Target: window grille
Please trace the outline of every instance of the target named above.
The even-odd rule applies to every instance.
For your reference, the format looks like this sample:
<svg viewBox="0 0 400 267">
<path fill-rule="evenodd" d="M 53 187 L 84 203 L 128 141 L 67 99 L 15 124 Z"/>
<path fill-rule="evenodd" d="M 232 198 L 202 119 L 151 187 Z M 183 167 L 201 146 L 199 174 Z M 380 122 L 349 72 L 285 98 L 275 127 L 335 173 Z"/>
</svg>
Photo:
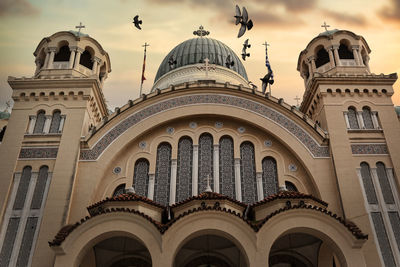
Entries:
<svg viewBox="0 0 400 267">
<path fill-rule="evenodd" d="M 219 163 L 220 173 L 219 175 L 220 179 L 219 184 L 220 182 L 220 191 L 221 193 L 230 197 L 233 199 L 236 199 L 235 188 L 235 184 L 234 161 L 234 146 L 232 138 L 228 136 L 223 136 L 220 140 L 219 147 L 220 155 Z"/>
<path fill-rule="evenodd" d="M 191 137 L 183 137 L 179 140 L 178 147 L 177 172 L 176 193 L 176 202 L 178 202 L 188 198 L 192 195 L 192 170 L 193 148 L 193 143 Z"/>
<path fill-rule="evenodd" d="M 253 144 L 249 142 L 243 142 L 240 147 L 240 153 L 241 161 L 240 159 L 241 181 L 241 185 L 242 201 L 245 203 L 253 203 L 257 201 L 257 185 L 256 181 L 255 158 L 255 153 Z"/>
<path fill-rule="evenodd" d="M 134 187 L 136 194 L 143 196 L 148 196 L 149 176 L 149 163 L 147 159 L 141 158 L 136 161 L 134 169 Z"/>
<path fill-rule="evenodd" d="M 171 164 L 171 145 L 167 143 L 161 143 L 157 149 L 156 172 L 155 176 L 154 191 L 154 201 L 164 205 L 168 205 L 169 201 L 170 191 Z"/>
</svg>

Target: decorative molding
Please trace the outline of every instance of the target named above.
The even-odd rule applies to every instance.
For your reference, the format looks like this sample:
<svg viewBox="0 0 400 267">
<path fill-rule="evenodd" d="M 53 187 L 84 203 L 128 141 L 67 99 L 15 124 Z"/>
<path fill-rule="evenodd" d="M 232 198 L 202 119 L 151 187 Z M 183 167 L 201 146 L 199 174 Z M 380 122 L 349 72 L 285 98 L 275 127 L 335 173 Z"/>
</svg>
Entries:
<svg viewBox="0 0 400 267">
<path fill-rule="evenodd" d="M 209 104 L 214 104 L 234 107 L 246 110 L 259 115 L 269 120 L 283 128 L 299 140 L 309 151 L 313 157 L 329 157 L 329 147 L 320 145 L 311 135 L 298 124 L 283 114 L 265 105 L 242 97 L 218 94 L 197 94 L 177 97 L 169 99 L 153 104 L 138 111 L 120 122 L 112 128 L 97 141 L 91 149 L 82 149 L 80 155 L 80 160 L 97 160 L 99 156 L 103 153 L 108 146 L 131 127 L 150 117 L 178 107 Z"/>
<path fill-rule="evenodd" d="M 189 127 L 193 129 L 197 128 L 197 126 L 198 126 L 196 122 L 190 122 Z"/>
<path fill-rule="evenodd" d="M 19 159 L 55 159 L 57 156 L 58 151 L 58 147 L 33 147 L 25 148 L 24 147 L 20 149 Z"/>
<path fill-rule="evenodd" d="M 388 149 L 386 144 L 352 144 L 351 146 L 352 154 L 361 155 L 369 154 L 372 155 L 389 154 Z"/>
<path fill-rule="evenodd" d="M 265 139 L 264 144 L 266 147 L 271 147 L 272 145 L 272 141 L 270 140 L 266 140 Z"/>
<path fill-rule="evenodd" d="M 216 122 L 215 123 L 215 127 L 219 129 L 223 127 L 223 122 L 218 121 Z"/>
</svg>

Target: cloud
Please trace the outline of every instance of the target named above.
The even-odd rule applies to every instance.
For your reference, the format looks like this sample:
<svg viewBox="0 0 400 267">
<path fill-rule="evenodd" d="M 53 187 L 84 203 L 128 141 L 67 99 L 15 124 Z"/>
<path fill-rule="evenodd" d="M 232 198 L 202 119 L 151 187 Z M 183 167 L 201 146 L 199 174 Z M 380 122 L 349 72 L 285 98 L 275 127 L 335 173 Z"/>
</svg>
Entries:
<svg viewBox="0 0 400 267">
<path fill-rule="evenodd" d="M 29 16 L 38 15 L 40 12 L 37 8 L 32 5 L 28 0 L 0 0 L 0 16 L 13 15 L 20 15 Z"/>
<path fill-rule="evenodd" d="M 339 12 L 323 9 L 322 14 L 332 19 L 338 23 L 351 25 L 358 26 L 365 26 L 367 23 L 367 21 L 363 15 L 357 14 L 351 15 Z"/>
<path fill-rule="evenodd" d="M 269 8 L 272 6 L 282 6 L 286 9 L 285 10 L 293 13 L 297 13 L 309 11 L 315 8 L 317 3 L 317 0 L 257 0 L 258 3 L 264 5 L 264 7 Z"/>
<path fill-rule="evenodd" d="M 304 24 L 304 22 L 300 19 L 295 16 L 283 16 L 279 14 L 275 14 L 271 12 L 268 12 L 260 10 L 261 11 L 252 12 L 251 17 L 252 21 L 253 19 L 254 24 L 265 26 L 283 26 L 281 27 L 290 26 L 300 26 Z"/>
<path fill-rule="evenodd" d="M 379 15 L 382 19 L 387 20 L 394 21 L 400 23 L 400 0 L 390 0 L 390 5 L 384 7 L 378 11 L 378 17 Z"/>
</svg>

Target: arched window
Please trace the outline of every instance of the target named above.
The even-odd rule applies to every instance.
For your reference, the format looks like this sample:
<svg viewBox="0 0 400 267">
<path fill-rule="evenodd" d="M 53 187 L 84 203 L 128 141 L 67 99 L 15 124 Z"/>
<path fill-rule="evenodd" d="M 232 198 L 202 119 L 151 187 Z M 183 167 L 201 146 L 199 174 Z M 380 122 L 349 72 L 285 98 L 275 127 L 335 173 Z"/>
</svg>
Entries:
<svg viewBox="0 0 400 267">
<path fill-rule="evenodd" d="M 40 209 L 42 204 L 47 181 L 48 177 L 48 167 L 46 166 L 42 166 L 39 170 L 38 178 L 37 179 L 33 196 L 31 204 L 31 209 Z"/>
<path fill-rule="evenodd" d="M 156 168 L 155 178 L 154 191 L 154 201 L 164 205 L 169 205 L 170 189 L 171 165 L 171 153 L 172 149 L 169 143 L 164 142 L 159 145 L 157 149 Z"/>
<path fill-rule="evenodd" d="M 236 198 L 235 189 L 235 185 L 234 162 L 234 144 L 232 138 L 229 136 L 222 136 L 219 142 L 219 173 L 220 193 L 228 196 L 234 199 Z"/>
<path fill-rule="evenodd" d="M 178 145 L 177 173 L 176 192 L 176 202 L 178 202 L 188 198 L 192 195 L 192 169 L 193 147 L 193 143 L 190 137 L 185 136 L 180 139 Z"/>
<path fill-rule="evenodd" d="M 198 184 L 198 188 L 200 194 L 206 190 L 207 183 L 206 179 L 209 174 L 211 178 L 213 174 L 213 137 L 208 133 L 203 133 L 199 139 L 199 151 Z M 213 180 L 214 179 L 210 179 L 210 185 L 212 189 L 214 189 Z"/>
<path fill-rule="evenodd" d="M 378 204 L 377 198 L 374 186 L 372 179 L 369 165 L 365 162 L 363 162 L 360 164 L 361 170 L 361 175 L 363 183 L 365 193 L 369 204 Z"/>
<path fill-rule="evenodd" d="M 246 141 L 241 144 L 240 149 L 240 156 L 241 184 L 242 202 L 247 203 L 253 203 L 257 201 L 257 186 L 256 181 L 255 158 L 255 154 L 254 145 L 250 142 Z"/>
<path fill-rule="evenodd" d="M 43 133 L 44 126 L 46 119 L 45 115 L 45 111 L 42 110 L 38 112 L 34 129 L 33 133 Z"/>
<path fill-rule="evenodd" d="M 266 197 L 277 193 L 278 191 L 278 181 L 277 168 L 277 164 L 275 159 L 271 157 L 265 157 L 262 162 L 262 181 L 263 185 L 264 197 Z"/>
<path fill-rule="evenodd" d="M 285 186 L 288 191 L 291 191 L 298 192 L 298 190 L 296 186 L 291 182 L 289 181 L 285 181 Z"/>
<path fill-rule="evenodd" d="M 339 54 L 339 58 L 342 59 L 354 59 L 354 56 L 352 52 L 349 48 L 350 44 L 345 40 L 344 40 L 340 42 L 340 45 L 338 50 Z"/>
<path fill-rule="evenodd" d="M 134 167 L 134 171 L 133 184 L 136 194 L 143 196 L 148 196 L 148 192 L 149 174 L 149 163 L 147 159 L 142 158 L 137 160 Z"/>
<path fill-rule="evenodd" d="M 348 109 L 348 119 L 350 127 L 350 129 L 359 129 L 359 126 L 357 118 L 357 113 L 355 109 L 356 108 L 350 107 Z"/>
<path fill-rule="evenodd" d="M 371 112 L 369 108 L 370 107 L 363 107 L 362 112 L 362 116 L 364 123 L 364 127 L 367 129 L 374 129 L 374 125 L 373 124 Z"/>
<path fill-rule="evenodd" d="M 80 58 L 80 62 L 79 63 L 84 66 L 88 68 L 88 69 L 92 69 L 93 65 L 92 56 L 88 50 L 85 50 L 82 54 Z"/>
<path fill-rule="evenodd" d="M 114 197 L 125 193 L 125 186 L 127 185 L 123 184 L 119 184 L 121 185 L 118 185 L 114 191 L 112 196 Z"/>
<path fill-rule="evenodd" d="M 26 197 L 31 179 L 32 169 L 30 166 L 25 166 L 23 169 L 18 187 L 16 196 L 15 201 L 13 206 L 13 210 L 19 210 L 23 209 Z"/>
<path fill-rule="evenodd" d="M 71 52 L 70 51 L 69 47 L 67 45 L 63 45 L 55 55 L 54 60 L 54 62 L 65 61 L 69 61 Z"/>
<path fill-rule="evenodd" d="M 58 133 L 59 131 L 60 124 L 61 120 L 61 112 L 58 110 L 57 110 L 53 112 L 52 120 L 51 123 L 49 133 Z"/>
<path fill-rule="evenodd" d="M 315 63 L 317 68 L 324 65 L 330 61 L 328 52 L 326 51 L 324 47 L 320 47 L 316 54 L 316 58 Z"/>
<path fill-rule="evenodd" d="M 6 129 L 7 126 L 5 126 L 1 129 L 0 134 L 0 142 L 2 142 Z"/>
<path fill-rule="evenodd" d="M 378 162 L 376 165 L 377 169 L 377 173 L 379 182 L 384 200 L 386 204 L 393 204 L 395 203 L 391 187 L 389 181 L 386 171 L 385 165 L 381 162 Z"/>
</svg>

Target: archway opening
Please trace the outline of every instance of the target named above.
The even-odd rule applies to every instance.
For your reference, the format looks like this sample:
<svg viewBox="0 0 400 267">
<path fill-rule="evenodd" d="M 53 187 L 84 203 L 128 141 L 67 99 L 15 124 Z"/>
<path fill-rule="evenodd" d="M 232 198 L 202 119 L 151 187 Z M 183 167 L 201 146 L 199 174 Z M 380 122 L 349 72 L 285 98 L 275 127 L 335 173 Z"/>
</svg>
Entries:
<svg viewBox="0 0 400 267">
<path fill-rule="evenodd" d="M 271 249 L 269 256 L 269 267 L 318 267 L 322 266 L 331 267 L 343 267 L 339 261 L 333 247 L 316 236 L 310 234 L 298 232 L 294 232 L 282 236 L 275 241 Z"/>
<path fill-rule="evenodd" d="M 174 266 L 177 267 L 243 267 L 247 266 L 247 262 L 246 257 L 240 249 L 231 241 L 227 238 L 210 234 L 209 234 L 196 237 L 186 242 L 180 249 L 175 258 Z"/>
<path fill-rule="evenodd" d="M 103 240 L 95 245 L 90 249 L 88 251 L 84 257 L 80 266 L 94 266 L 98 267 L 102 266 L 107 267 L 129 267 L 133 266 L 138 267 L 151 267 L 152 263 L 151 256 L 147 248 L 139 241 L 129 237 L 123 236 L 116 236 Z"/>
</svg>

